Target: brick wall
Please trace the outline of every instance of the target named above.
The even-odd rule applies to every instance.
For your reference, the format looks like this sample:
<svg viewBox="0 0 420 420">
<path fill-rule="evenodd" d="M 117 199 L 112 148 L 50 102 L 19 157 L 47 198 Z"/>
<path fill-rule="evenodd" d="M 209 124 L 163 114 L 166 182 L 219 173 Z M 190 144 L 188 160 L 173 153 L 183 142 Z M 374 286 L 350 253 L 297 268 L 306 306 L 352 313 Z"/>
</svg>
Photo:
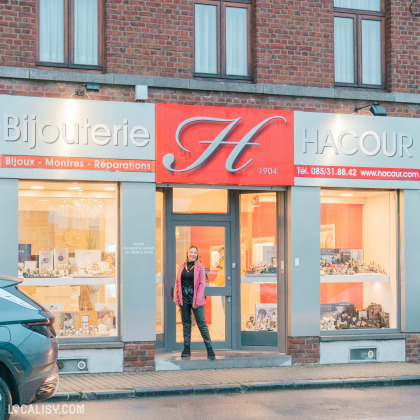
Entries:
<svg viewBox="0 0 420 420">
<path fill-rule="evenodd" d="M 48 81 L 40 81 L 8 79 L 4 79 L 0 78 L 0 94 L 37 97 L 62 98 L 66 99 L 70 98 L 75 91 L 82 88 L 83 82 L 77 83 L 54 82 Z M 88 92 L 90 100 L 118 101 L 127 102 L 127 101 L 134 102 L 134 86 L 128 87 L 124 87 L 115 85 L 109 86 L 100 84 L 100 92 Z M 82 98 L 78 100 L 86 100 Z M 78 98 L 73 96 L 74 99 Z"/>
<path fill-rule="evenodd" d="M 227 92 L 196 91 L 177 89 L 149 88 L 149 103 L 161 103 L 193 105 L 271 109 L 285 109 L 297 111 L 347 114 L 353 112 L 355 100 L 325 100 L 321 98 L 295 97 Z M 41 97 L 70 98 L 74 91 L 81 88 L 82 83 L 71 83 L 43 81 L 36 81 L 5 79 L 0 79 L 0 94 Z M 90 100 L 102 100 L 130 102 L 134 102 L 134 86 L 108 86 L 101 83 L 99 92 L 89 92 Z M 387 103 L 386 108 L 389 116 L 420 118 L 420 107 L 415 104 L 395 104 Z M 370 115 L 368 109 L 359 111 L 360 115 Z"/>
<path fill-rule="evenodd" d="M 28 1 L 4 0 L 0 2 L 0 66 L 33 67 L 36 60 L 36 45 L 37 41 L 36 22 L 36 0 Z"/>
<path fill-rule="evenodd" d="M 320 359 L 320 341 L 318 336 L 310 337 L 312 336 L 304 336 L 300 337 L 288 337 L 288 353 L 292 358 L 292 365 L 298 365 L 319 363 Z"/>
<path fill-rule="evenodd" d="M 387 75 L 388 81 L 387 85 L 389 90 L 411 93 L 420 93 L 420 17 L 413 16 L 409 10 L 409 6 L 410 2 L 401 0 L 387 1 L 387 22 L 386 26 L 387 38 L 387 46 L 386 53 L 388 74 Z"/>
<path fill-rule="evenodd" d="M 124 371 L 146 371 L 155 370 L 155 342 L 151 341 L 144 342 L 124 342 L 123 359 L 123 367 Z"/>
<path fill-rule="evenodd" d="M 420 334 L 410 333 L 412 334 L 407 334 L 406 343 L 406 362 L 419 363 L 420 363 Z"/>
<path fill-rule="evenodd" d="M 324 87 L 332 87 L 334 82 L 334 60 L 333 51 L 334 43 L 333 30 L 333 0 L 296 1 L 292 0 L 254 0 L 254 36 L 253 45 L 254 81 L 275 84 Z"/>
<path fill-rule="evenodd" d="M 296 1 L 292 0 L 253 0 L 252 13 L 252 58 L 254 82 L 273 84 L 320 87 L 334 87 L 334 33 L 333 0 Z M 186 78 L 193 79 L 194 61 L 194 0 L 166 0 L 162 1 L 142 0 L 105 1 L 104 61 L 104 71 L 110 73 Z M 409 1 L 387 1 L 386 40 L 387 89 L 396 92 L 420 93 L 420 29 L 419 18 L 412 15 L 409 10 Z M 0 3 L 0 66 L 25 67 L 36 68 L 37 42 L 38 32 L 35 0 L 5 0 Z"/>
<path fill-rule="evenodd" d="M 154 1 L 146 0 L 136 0 L 107 2 L 106 17 L 107 27 L 105 32 L 106 48 L 106 66 L 108 72 L 128 74 L 136 74 L 191 78 L 193 70 L 193 14 L 194 10 L 193 1 L 177 0 Z"/>
</svg>

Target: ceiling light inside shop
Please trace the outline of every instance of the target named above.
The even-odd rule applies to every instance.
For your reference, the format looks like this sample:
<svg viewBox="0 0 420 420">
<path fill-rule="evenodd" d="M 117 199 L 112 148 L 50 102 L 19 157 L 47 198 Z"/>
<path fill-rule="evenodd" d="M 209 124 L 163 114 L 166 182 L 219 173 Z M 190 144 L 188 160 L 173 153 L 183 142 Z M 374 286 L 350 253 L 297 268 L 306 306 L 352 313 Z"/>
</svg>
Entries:
<svg viewBox="0 0 420 420">
<path fill-rule="evenodd" d="M 64 216 L 85 217 L 91 217 L 98 218 L 102 213 L 104 209 L 104 205 L 103 201 L 93 198 L 83 198 L 75 197 L 73 198 L 65 198 L 61 200 L 55 210 L 56 213 Z"/>
<path fill-rule="evenodd" d="M 71 190 L 79 190 L 82 188 L 78 186 L 71 186 L 73 187 L 69 187 L 66 189 Z"/>
<path fill-rule="evenodd" d="M 353 196 L 353 194 L 351 193 L 343 193 L 341 194 L 340 195 L 340 196 L 345 197 Z"/>
<path fill-rule="evenodd" d="M 44 186 L 34 185 L 30 187 L 31 189 L 38 190 L 44 189 Z"/>
<path fill-rule="evenodd" d="M 104 190 L 107 191 L 115 191 L 115 187 L 105 187 Z"/>
</svg>

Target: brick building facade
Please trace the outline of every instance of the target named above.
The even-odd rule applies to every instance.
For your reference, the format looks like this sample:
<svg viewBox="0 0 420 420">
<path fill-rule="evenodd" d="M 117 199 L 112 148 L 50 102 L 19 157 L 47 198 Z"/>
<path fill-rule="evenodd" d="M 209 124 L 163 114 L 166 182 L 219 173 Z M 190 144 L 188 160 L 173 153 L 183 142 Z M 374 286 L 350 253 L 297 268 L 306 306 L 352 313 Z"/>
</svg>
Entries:
<svg viewBox="0 0 420 420">
<path fill-rule="evenodd" d="M 99 91 L 87 93 L 91 101 L 135 102 L 135 85 L 148 86 L 148 95 L 141 103 L 193 105 L 264 109 L 277 109 L 315 113 L 354 114 L 354 109 L 378 101 L 386 110 L 387 116 L 420 119 L 420 7 L 416 1 L 408 1 L 386 0 L 378 1 L 378 10 L 370 14 L 383 25 L 380 39 L 383 65 L 380 70 L 384 83 L 373 85 L 337 82 L 335 70 L 335 17 L 356 16 L 354 22 L 363 17 L 361 10 L 351 11 L 346 6 L 334 5 L 334 1 L 248 0 L 233 2 L 213 0 L 206 2 L 222 13 L 227 8 L 246 7 L 249 14 L 246 28 L 249 36 L 248 55 L 249 73 L 238 77 L 218 71 L 216 75 L 196 71 L 197 52 L 194 48 L 198 29 L 195 22 L 195 1 L 179 0 L 150 1 L 146 0 L 99 0 L 98 62 L 94 64 L 70 64 L 74 46 L 72 20 L 65 11 L 67 35 L 64 36 L 64 55 L 67 62 L 48 62 L 40 58 L 41 0 L 7 0 L 0 3 L 0 95 L 27 97 L 68 99 L 88 81 L 99 84 Z M 149 340 L 139 341 L 128 340 L 124 343 L 123 358 L 124 370 L 154 369 L 154 342 Z M 289 336 L 286 353 L 291 355 L 294 363 L 318 363 L 320 359 L 320 336 Z M 411 362 L 420 362 L 419 355 L 418 331 L 404 330 L 404 319 L 398 327 L 400 332 L 408 333 L 406 359 Z M 227 34 L 220 30 L 217 44 L 226 41 Z M 223 61 L 224 46 L 217 48 L 219 60 Z M 370 116 L 368 108 L 363 108 L 357 114 Z M 362 63 L 356 62 L 355 73 L 361 72 Z M 357 46 L 363 41 L 355 36 Z"/>
</svg>

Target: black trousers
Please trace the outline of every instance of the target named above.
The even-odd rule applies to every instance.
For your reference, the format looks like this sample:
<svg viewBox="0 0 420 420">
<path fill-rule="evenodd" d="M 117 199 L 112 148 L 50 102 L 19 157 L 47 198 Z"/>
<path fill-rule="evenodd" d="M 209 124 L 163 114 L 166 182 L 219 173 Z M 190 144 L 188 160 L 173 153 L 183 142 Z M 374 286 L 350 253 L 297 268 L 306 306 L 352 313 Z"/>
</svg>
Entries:
<svg viewBox="0 0 420 420">
<path fill-rule="evenodd" d="M 206 347 L 207 348 L 213 347 L 211 341 L 207 324 L 205 319 L 204 306 L 201 306 L 197 308 L 192 308 L 194 290 L 191 288 L 182 288 L 183 300 L 183 304 L 184 305 L 180 306 L 182 321 L 183 328 L 184 346 L 190 346 L 191 342 L 191 311 L 193 312 L 196 322 Z"/>
</svg>

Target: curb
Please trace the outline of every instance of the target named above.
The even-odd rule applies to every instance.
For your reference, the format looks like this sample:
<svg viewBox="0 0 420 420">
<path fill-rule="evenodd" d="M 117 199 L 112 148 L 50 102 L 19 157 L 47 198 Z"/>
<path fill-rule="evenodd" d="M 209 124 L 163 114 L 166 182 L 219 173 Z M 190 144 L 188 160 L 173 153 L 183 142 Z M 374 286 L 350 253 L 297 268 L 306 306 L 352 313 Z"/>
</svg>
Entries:
<svg viewBox="0 0 420 420">
<path fill-rule="evenodd" d="M 297 382 L 269 383 L 242 384 L 240 385 L 225 385 L 186 387 L 162 388 L 143 388 L 124 390 L 86 392 L 70 393 L 57 393 L 48 400 L 50 402 L 64 402 L 131 399 L 136 398 L 157 397 L 207 394 L 218 394 L 254 392 L 281 390 L 327 389 L 330 388 L 361 388 L 384 387 L 415 386 L 420 386 L 420 377 L 374 379 L 317 381 Z"/>
</svg>

